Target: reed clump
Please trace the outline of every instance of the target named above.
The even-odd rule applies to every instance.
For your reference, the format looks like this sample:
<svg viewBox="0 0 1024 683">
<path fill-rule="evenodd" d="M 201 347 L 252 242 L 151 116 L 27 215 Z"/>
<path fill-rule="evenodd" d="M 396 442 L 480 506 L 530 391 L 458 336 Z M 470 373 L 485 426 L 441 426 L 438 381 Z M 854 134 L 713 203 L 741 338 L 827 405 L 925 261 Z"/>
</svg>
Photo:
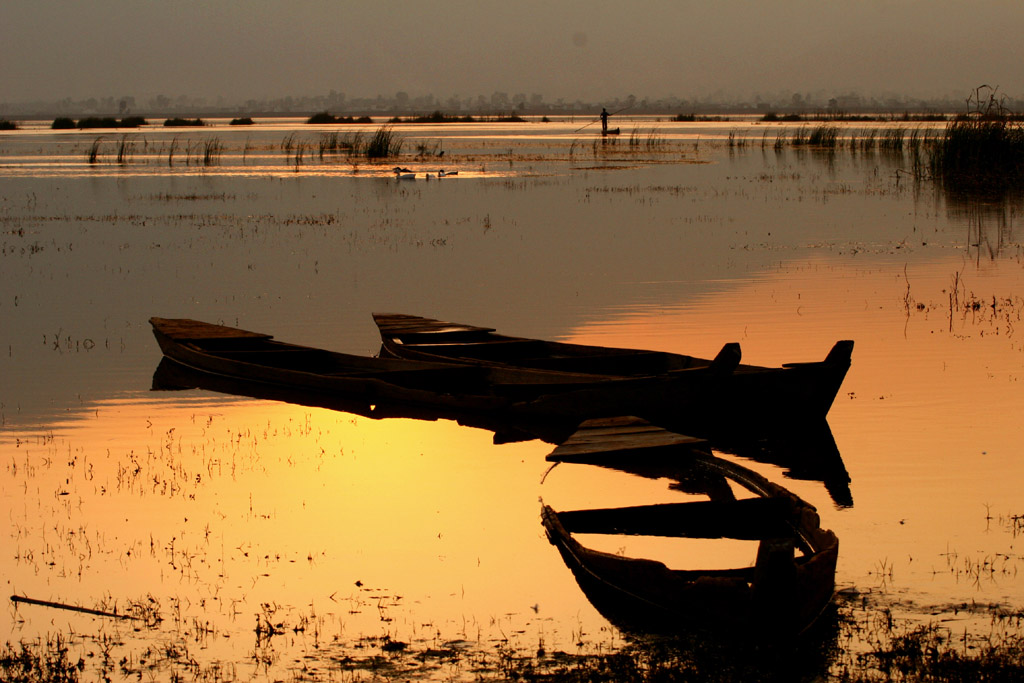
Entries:
<svg viewBox="0 0 1024 683">
<path fill-rule="evenodd" d="M 373 122 L 371 118 L 367 116 L 359 117 L 347 116 L 335 116 L 326 111 L 311 115 L 305 123 L 309 124 L 367 124 Z"/>
<path fill-rule="evenodd" d="M 369 138 L 366 143 L 364 154 L 368 159 L 383 158 L 387 158 L 399 155 L 403 144 L 402 138 L 395 133 L 390 126 L 384 125 L 377 129 Z"/>
<path fill-rule="evenodd" d="M 216 137 L 204 139 L 203 148 L 203 165 L 208 166 L 216 165 L 220 160 L 221 155 L 225 148 L 224 144 Z"/>
<path fill-rule="evenodd" d="M 51 125 L 51 129 L 56 130 L 61 130 L 76 129 L 76 123 L 73 119 L 66 117 L 56 117 Z"/>
<path fill-rule="evenodd" d="M 971 192 L 1003 192 L 1010 189 L 1024 189 L 1024 128 L 1020 119 L 1007 110 L 996 98 L 995 89 L 989 89 L 987 100 L 983 98 L 983 87 L 977 90 L 968 101 L 968 111 L 955 117 L 947 126 L 944 133 L 933 147 L 929 165 L 933 177 L 939 180 L 947 189 Z"/>
<path fill-rule="evenodd" d="M 235 118 L 230 121 L 229 125 L 235 126 L 240 125 L 254 125 L 254 120 L 250 117 L 238 117 L 240 118 Z"/>
<path fill-rule="evenodd" d="M 118 128 L 118 119 L 111 117 L 86 117 L 78 121 L 77 126 L 80 129 L 111 128 Z"/>
<path fill-rule="evenodd" d="M 166 127 L 200 127 L 206 125 L 204 121 L 200 118 L 191 119 L 174 117 L 176 118 L 169 118 L 165 120 L 163 125 Z"/>
<path fill-rule="evenodd" d="M 9 131 L 18 130 L 19 126 L 16 122 L 5 119 L 0 119 L 0 131 Z"/>
<path fill-rule="evenodd" d="M 837 126 L 827 124 L 823 124 L 814 128 L 810 133 L 807 140 L 807 144 L 814 146 L 825 148 L 836 148 L 838 141 L 839 130 Z"/>
</svg>

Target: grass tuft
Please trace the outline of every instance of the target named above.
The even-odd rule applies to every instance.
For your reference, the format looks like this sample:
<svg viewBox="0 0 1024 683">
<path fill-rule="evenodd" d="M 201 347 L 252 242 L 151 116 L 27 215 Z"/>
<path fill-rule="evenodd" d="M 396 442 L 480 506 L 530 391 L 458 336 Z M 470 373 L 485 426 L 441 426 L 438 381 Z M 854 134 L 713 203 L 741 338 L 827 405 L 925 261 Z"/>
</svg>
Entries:
<svg viewBox="0 0 1024 683">
<path fill-rule="evenodd" d="M 377 129 L 370 137 L 366 144 L 364 152 L 365 156 L 369 159 L 379 159 L 388 158 L 399 155 L 404 142 L 401 137 L 394 133 L 390 126 L 384 125 Z"/>
<path fill-rule="evenodd" d="M 949 190 L 989 194 L 1024 189 L 1024 131 L 1020 119 L 1007 110 L 996 98 L 995 90 L 982 85 L 968 100 L 968 111 L 957 116 L 948 123 L 944 134 L 934 146 L 929 165 L 933 176 Z M 983 93 L 987 87 L 989 96 L 983 100 Z"/>
</svg>

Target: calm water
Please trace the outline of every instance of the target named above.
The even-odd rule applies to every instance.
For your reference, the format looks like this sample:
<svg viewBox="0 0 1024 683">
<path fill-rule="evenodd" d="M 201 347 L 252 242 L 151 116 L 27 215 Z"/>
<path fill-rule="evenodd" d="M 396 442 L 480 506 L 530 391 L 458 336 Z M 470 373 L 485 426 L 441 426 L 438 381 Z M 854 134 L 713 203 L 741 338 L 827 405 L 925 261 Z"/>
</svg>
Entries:
<svg viewBox="0 0 1024 683">
<path fill-rule="evenodd" d="M 399 163 L 422 174 L 415 181 L 396 181 L 390 168 L 317 151 L 323 130 L 283 121 L 242 130 L 219 126 L 197 131 L 149 128 L 130 134 L 131 155 L 116 163 L 121 134 L 31 129 L 0 135 L 0 450 L 4 549 L 0 566 L 9 593 L 100 609 L 153 605 L 164 620 L 156 627 L 10 602 L 0 637 L 10 641 L 74 632 L 99 663 L 105 641 L 132 655 L 130 668 L 152 666 L 170 651 L 231 677 L 282 676 L 298 669 L 327 672 L 343 658 L 377 655 L 385 637 L 417 650 L 458 648 L 461 664 L 426 657 L 420 673 L 438 678 L 472 677 L 472 658 L 503 647 L 590 652 L 620 646 L 625 640 L 589 605 L 540 527 L 540 498 L 558 509 L 680 500 L 666 483 L 593 468 L 561 465 L 549 473 L 544 442 L 493 445 L 490 433 L 445 421 L 375 420 L 318 409 L 200 392 L 150 391 L 160 354 L 146 322 L 150 316 L 188 317 L 273 333 L 280 340 L 373 355 L 380 344 L 371 311 L 403 312 L 483 325 L 526 336 L 714 355 L 724 342 L 740 341 L 746 362 L 768 365 L 822 359 L 836 339 L 855 339 L 853 365 L 828 418 L 850 480 L 851 505 L 839 505 L 820 482 L 795 478 L 773 465 L 743 461 L 818 506 L 823 524 L 841 537 L 837 586 L 846 597 L 890 606 L 899 617 L 985 633 L 995 610 L 1020 611 L 1024 598 L 1020 547 L 1024 384 L 1024 274 L 1015 205 L 964 206 L 908 179 L 909 157 L 843 149 L 830 156 L 774 143 L 781 129 L 743 121 L 687 124 L 623 120 L 617 142 L 602 146 L 584 121 L 395 128 L 405 141 Z M 637 549 L 680 566 L 735 566 L 753 563 L 749 544 L 672 543 Z M 225 147 L 213 164 L 203 165 L 200 150 L 213 138 Z M 102 136 L 98 164 L 87 164 L 88 149 Z M 443 167 L 459 176 L 424 179 Z M 446 155 L 417 158 L 417 146 Z"/>
</svg>

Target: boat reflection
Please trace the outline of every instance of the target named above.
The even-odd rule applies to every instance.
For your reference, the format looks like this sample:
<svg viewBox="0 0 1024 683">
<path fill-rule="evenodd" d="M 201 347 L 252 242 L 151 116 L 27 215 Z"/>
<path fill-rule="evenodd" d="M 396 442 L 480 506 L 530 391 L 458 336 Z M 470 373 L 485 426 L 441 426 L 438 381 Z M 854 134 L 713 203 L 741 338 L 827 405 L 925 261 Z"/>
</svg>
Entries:
<svg viewBox="0 0 1024 683">
<path fill-rule="evenodd" d="M 533 416 L 479 412 L 459 412 L 448 407 L 435 409 L 423 405 L 389 402 L 379 399 L 375 403 L 334 393 L 290 389 L 284 386 L 200 371 L 164 356 L 153 375 L 153 390 L 203 389 L 225 394 L 277 401 L 350 413 L 374 419 L 408 418 L 432 421 L 443 419 L 494 432 L 493 443 L 500 444 L 538 439 L 553 444 L 562 444 L 577 428 L 576 421 L 557 418 L 545 419 Z M 787 475 L 796 479 L 822 481 L 837 506 L 852 507 L 850 479 L 827 422 L 822 420 L 795 428 L 766 433 L 736 428 L 709 433 L 708 443 L 716 449 L 745 458 L 785 468 Z M 619 460 L 613 467 L 641 476 L 667 476 L 660 471 L 662 464 L 648 456 L 644 461 Z M 670 469 L 676 466 L 670 461 L 663 466 Z"/>
<path fill-rule="evenodd" d="M 559 443 L 575 430 L 575 426 L 554 421 L 515 419 L 506 415 L 494 415 L 484 412 L 460 412 L 450 408 L 433 409 L 424 405 L 378 400 L 372 403 L 362 399 L 330 392 L 320 392 L 308 389 L 296 390 L 285 386 L 200 371 L 164 356 L 158 365 L 152 378 L 152 390 L 165 391 L 200 389 L 225 394 L 339 411 L 374 419 L 405 418 L 429 421 L 451 420 L 463 425 L 493 432 L 495 444 L 510 443 L 538 439 L 551 443 Z"/>
</svg>

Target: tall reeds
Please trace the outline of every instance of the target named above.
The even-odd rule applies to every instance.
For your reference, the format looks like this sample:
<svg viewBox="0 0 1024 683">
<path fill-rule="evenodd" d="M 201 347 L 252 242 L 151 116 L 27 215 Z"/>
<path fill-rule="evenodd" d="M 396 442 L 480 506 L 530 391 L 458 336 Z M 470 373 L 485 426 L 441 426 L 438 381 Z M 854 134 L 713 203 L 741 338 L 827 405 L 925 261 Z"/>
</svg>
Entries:
<svg viewBox="0 0 1024 683">
<path fill-rule="evenodd" d="M 372 134 L 367 142 L 364 153 L 368 159 L 383 158 L 387 158 L 399 155 L 403 144 L 401 137 L 394 133 L 390 126 L 384 125 L 379 128 Z"/>
<path fill-rule="evenodd" d="M 90 164 L 94 164 L 98 163 L 100 146 L 103 138 L 98 136 L 92 143 L 87 151 L 87 162 Z"/>
<path fill-rule="evenodd" d="M 218 137 L 214 137 L 204 140 L 203 151 L 203 166 L 210 166 L 219 163 L 220 157 L 225 147 Z"/>
<path fill-rule="evenodd" d="M 968 111 L 956 117 L 948 123 L 944 134 L 933 148 L 929 164 L 933 176 L 949 189 L 977 193 L 1000 193 L 1011 189 L 1024 190 L 1024 129 L 1019 119 L 1011 114 L 996 98 L 995 90 L 989 87 L 988 98 L 983 100 L 982 93 L 986 86 L 976 90 L 968 102 Z"/>
</svg>

